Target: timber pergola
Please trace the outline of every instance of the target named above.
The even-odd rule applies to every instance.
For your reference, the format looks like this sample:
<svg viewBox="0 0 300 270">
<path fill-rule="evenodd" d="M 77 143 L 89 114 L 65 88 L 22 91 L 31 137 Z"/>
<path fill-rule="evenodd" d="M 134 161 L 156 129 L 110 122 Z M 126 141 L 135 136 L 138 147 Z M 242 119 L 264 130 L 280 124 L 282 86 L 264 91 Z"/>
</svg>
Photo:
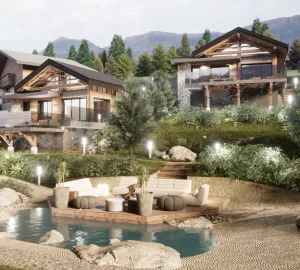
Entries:
<svg viewBox="0 0 300 270">
<path fill-rule="evenodd" d="M 67 132 L 67 130 L 60 129 L 56 128 L 49 128 L 27 127 L 15 127 L 13 128 L 0 128 L 0 137 L 7 143 L 9 152 L 14 152 L 14 137 L 17 136 L 21 136 L 25 138 L 29 143 L 31 146 L 31 153 L 33 154 L 37 154 L 38 152 L 37 141 L 38 135 L 44 134 L 55 133 L 60 133 Z"/>
</svg>

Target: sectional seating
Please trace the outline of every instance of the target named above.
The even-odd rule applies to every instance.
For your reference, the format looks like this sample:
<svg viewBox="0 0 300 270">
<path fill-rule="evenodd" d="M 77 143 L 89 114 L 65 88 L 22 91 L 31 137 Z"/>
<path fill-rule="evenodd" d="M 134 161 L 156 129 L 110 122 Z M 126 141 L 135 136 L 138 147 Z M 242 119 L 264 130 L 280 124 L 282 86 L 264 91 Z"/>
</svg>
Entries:
<svg viewBox="0 0 300 270">
<path fill-rule="evenodd" d="M 118 196 L 116 195 L 121 195 L 128 194 L 129 192 L 129 186 L 135 184 L 137 184 L 138 180 L 137 177 L 126 177 L 122 176 L 124 177 L 120 177 L 120 181 L 118 186 L 114 187 L 112 190 L 113 195 Z"/>
<path fill-rule="evenodd" d="M 209 194 L 209 185 L 207 184 L 203 184 L 199 189 L 196 195 L 185 193 L 180 195 L 185 198 L 187 206 L 203 206 L 207 202 Z"/>
</svg>

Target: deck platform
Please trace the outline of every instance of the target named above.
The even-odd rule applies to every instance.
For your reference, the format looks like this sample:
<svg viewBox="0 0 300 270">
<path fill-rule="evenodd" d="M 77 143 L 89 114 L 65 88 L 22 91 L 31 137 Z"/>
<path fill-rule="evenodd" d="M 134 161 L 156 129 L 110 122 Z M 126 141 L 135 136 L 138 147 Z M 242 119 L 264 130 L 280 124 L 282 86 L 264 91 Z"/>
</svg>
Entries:
<svg viewBox="0 0 300 270">
<path fill-rule="evenodd" d="M 218 215 L 220 211 L 225 210 L 230 202 L 230 198 L 226 197 L 209 197 L 207 204 L 202 207 L 187 206 L 185 209 L 178 211 L 164 211 L 158 210 L 154 202 L 152 215 L 147 217 L 134 214 L 128 212 L 126 205 L 123 212 L 109 212 L 105 211 L 105 198 L 103 198 L 99 204 L 99 206 L 93 209 L 77 209 L 69 207 L 70 208 L 62 209 L 55 208 L 52 197 L 48 197 L 48 204 L 51 211 L 52 216 L 65 217 L 84 219 L 94 220 L 109 221 L 126 223 L 141 224 L 160 224 L 173 219 L 181 219 L 194 218 L 207 215 Z"/>
</svg>

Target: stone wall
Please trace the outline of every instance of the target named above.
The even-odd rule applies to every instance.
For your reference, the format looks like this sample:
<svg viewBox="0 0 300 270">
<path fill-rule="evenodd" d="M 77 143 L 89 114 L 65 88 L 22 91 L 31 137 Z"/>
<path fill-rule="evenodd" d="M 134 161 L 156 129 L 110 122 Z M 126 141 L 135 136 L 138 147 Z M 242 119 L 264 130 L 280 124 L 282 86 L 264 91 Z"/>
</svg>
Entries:
<svg viewBox="0 0 300 270">
<path fill-rule="evenodd" d="M 234 180 L 229 178 L 207 177 L 193 177 L 189 176 L 188 179 L 192 181 L 192 190 L 194 191 L 199 189 L 202 184 L 210 184 L 210 196 L 225 196 L 230 197 L 232 202 L 261 203 L 269 203 L 300 202 L 300 192 L 291 191 L 283 189 L 260 184 L 239 180 Z"/>
<path fill-rule="evenodd" d="M 190 72 L 191 70 L 191 64 L 189 63 L 185 64 L 178 65 L 177 80 L 178 97 L 179 105 L 180 107 L 189 106 L 190 104 L 191 95 L 189 91 L 185 89 L 185 76 L 186 72 Z"/>
<path fill-rule="evenodd" d="M 43 150 L 58 151 L 62 151 L 63 147 L 63 137 L 62 133 L 55 133 L 51 134 L 46 134 L 38 135 L 37 141 L 37 145 L 39 149 Z"/>
<path fill-rule="evenodd" d="M 13 100 L 11 104 L 11 112 L 23 112 L 23 101 L 21 100 L 22 101 L 18 100 Z"/>
</svg>

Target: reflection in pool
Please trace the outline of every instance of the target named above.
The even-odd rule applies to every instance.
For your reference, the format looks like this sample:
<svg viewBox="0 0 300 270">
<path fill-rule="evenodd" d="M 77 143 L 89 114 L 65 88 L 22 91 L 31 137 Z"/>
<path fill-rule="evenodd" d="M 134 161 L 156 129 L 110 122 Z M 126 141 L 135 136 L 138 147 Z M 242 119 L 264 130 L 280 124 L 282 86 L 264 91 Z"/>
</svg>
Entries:
<svg viewBox="0 0 300 270">
<path fill-rule="evenodd" d="M 148 225 L 144 225 L 99 221 L 86 220 L 60 217 L 52 217 L 49 208 L 37 208 L 33 209 L 21 210 L 17 212 L 16 216 L 10 218 L 6 224 L 0 227 L 0 231 L 6 231 L 11 233 L 14 239 L 21 240 L 29 242 L 38 243 L 40 237 L 50 230 L 54 229 L 60 232 L 64 237 L 65 241 L 55 246 L 70 249 L 78 245 L 84 245 L 93 244 L 103 246 L 108 245 L 110 239 L 117 238 L 122 241 L 129 240 L 135 240 L 161 243 L 175 249 L 184 257 L 192 256 L 203 253 L 213 248 L 215 244 L 213 235 L 210 229 L 180 229 L 166 224 Z"/>
</svg>

